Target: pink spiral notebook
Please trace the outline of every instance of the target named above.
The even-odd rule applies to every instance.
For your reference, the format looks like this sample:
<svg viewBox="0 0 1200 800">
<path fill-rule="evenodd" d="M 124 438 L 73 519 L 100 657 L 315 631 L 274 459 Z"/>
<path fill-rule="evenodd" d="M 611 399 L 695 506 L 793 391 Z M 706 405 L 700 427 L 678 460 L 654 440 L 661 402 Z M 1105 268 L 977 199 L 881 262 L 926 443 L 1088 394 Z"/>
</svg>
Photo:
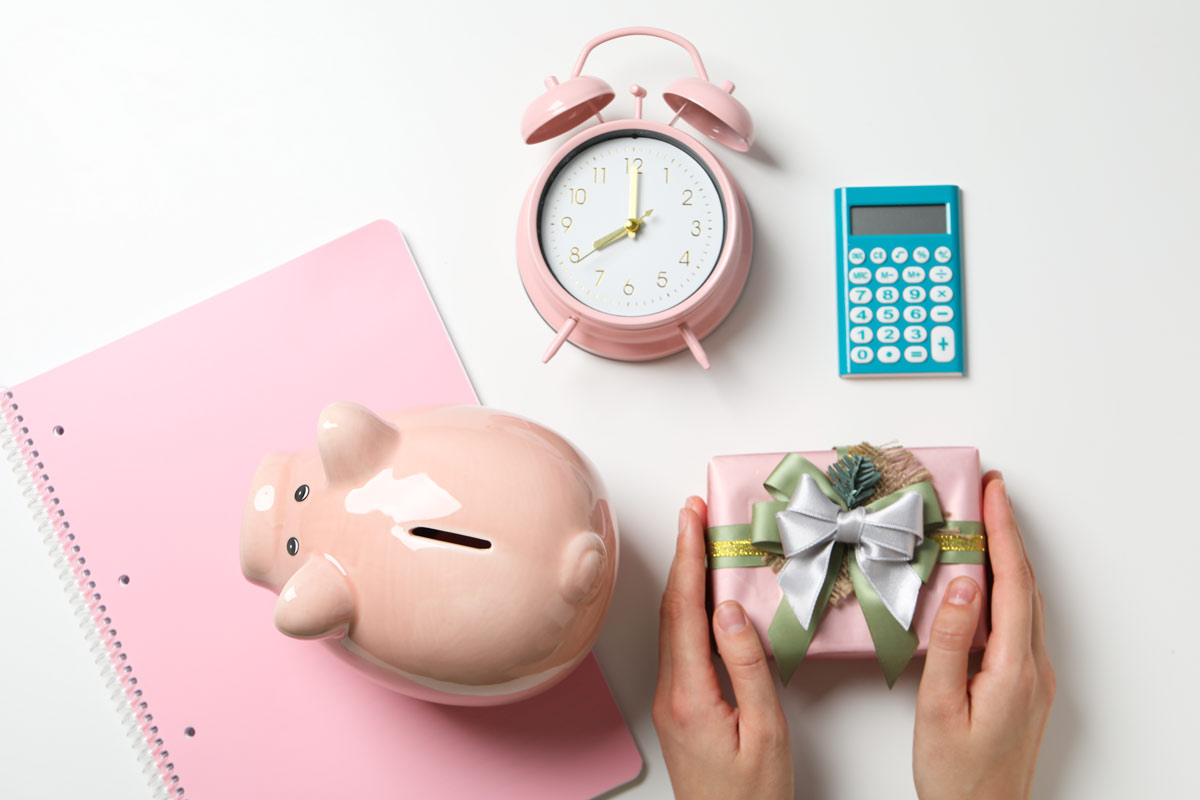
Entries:
<svg viewBox="0 0 1200 800">
<path fill-rule="evenodd" d="M 145 738 L 144 758 L 156 796 L 202 800 L 279 797 L 589 798 L 636 778 L 642 760 L 593 657 L 551 691 L 526 702 L 493 708 L 442 707 L 399 696 L 352 672 L 323 647 L 285 638 L 272 627 L 273 595 L 246 582 L 240 572 L 238 542 L 245 491 L 260 457 L 268 451 L 312 446 L 318 412 L 330 401 L 349 400 L 382 410 L 434 403 L 478 402 L 400 232 L 382 220 L 130 336 L 2 393 L 7 444 L 21 481 L 46 509 L 40 525 L 62 563 L 71 600 L 96 624 L 87 634 L 106 653 L 122 714 Z"/>
</svg>

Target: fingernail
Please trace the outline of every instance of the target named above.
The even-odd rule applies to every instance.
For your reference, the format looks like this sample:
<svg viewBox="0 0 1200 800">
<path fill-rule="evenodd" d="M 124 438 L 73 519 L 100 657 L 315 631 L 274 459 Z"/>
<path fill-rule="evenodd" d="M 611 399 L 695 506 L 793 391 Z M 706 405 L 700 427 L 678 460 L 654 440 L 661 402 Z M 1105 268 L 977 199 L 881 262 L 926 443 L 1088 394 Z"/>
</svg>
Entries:
<svg viewBox="0 0 1200 800">
<path fill-rule="evenodd" d="M 687 524 L 687 509 L 680 509 L 678 521 L 678 532 L 683 533 Z"/>
<path fill-rule="evenodd" d="M 969 578 L 963 577 L 953 580 L 947 591 L 946 599 L 950 604 L 959 605 L 968 605 L 974 600 L 977 593 L 977 587 L 974 581 Z"/>
<path fill-rule="evenodd" d="M 745 627 L 747 622 L 745 614 L 741 606 L 736 601 L 727 601 L 719 606 L 716 612 L 715 619 L 719 627 L 727 633 L 738 633 Z"/>
</svg>

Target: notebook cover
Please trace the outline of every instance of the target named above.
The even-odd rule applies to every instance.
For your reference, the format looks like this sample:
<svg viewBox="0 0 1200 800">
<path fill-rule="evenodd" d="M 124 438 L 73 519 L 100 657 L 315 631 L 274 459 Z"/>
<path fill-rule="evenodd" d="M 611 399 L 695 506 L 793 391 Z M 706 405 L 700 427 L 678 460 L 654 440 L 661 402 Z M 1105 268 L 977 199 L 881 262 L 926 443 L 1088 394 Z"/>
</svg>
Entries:
<svg viewBox="0 0 1200 800">
<path fill-rule="evenodd" d="M 97 625 L 89 634 L 109 659 L 128 724 L 140 728 L 148 745 L 143 757 L 157 795 L 175 798 L 354 797 L 587 798 L 637 777 L 642 760 L 592 655 L 571 677 L 537 698 L 509 706 L 473 708 L 437 706 L 395 694 L 350 670 L 325 648 L 283 636 L 273 628 L 274 595 L 248 583 L 240 572 L 238 541 L 245 493 L 258 462 L 265 452 L 313 446 L 317 415 L 328 402 L 347 399 L 381 411 L 422 404 L 478 402 L 399 231 L 381 220 L 163 321 L 2 393 L 18 473 L 46 508 L 42 531 L 61 553 L 73 599 Z"/>
</svg>

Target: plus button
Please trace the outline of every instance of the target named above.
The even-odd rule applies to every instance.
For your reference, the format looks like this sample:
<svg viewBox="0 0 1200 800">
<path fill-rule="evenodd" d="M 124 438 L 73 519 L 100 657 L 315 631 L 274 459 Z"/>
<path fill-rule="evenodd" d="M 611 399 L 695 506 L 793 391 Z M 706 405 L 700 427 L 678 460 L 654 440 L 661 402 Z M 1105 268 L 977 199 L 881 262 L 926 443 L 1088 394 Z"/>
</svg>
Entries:
<svg viewBox="0 0 1200 800">
<path fill-rule="evenodd" d="M 940 363 L 949 363 L 954 361 L 956 357 L 956 336 L 953 328 L 945 325 L 937 325 L 930 332 L 930 341 L 935 344 L 932 355 L 934 361 Z"/>
</svg>

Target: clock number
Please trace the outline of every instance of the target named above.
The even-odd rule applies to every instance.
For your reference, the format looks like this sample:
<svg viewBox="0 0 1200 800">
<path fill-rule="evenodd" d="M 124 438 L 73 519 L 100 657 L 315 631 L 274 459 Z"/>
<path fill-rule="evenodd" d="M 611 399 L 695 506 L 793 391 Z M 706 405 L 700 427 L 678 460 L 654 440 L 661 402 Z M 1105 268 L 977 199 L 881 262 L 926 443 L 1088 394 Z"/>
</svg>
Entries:
<svg viewBox="0 0 1200 800">
<path fill-rule="evenodd" d="M 572 263 L 578 263 L 581 259 L 579 249 L 578 247 L 573 247 L 570 252 L 569 259 Z"/>
<path fill-rule="evenodd" d="M 594 183 L 606 183 L 606 167 L 593 167 L 594 177 Z"/>
<path fill-rule="evenodd" d="M 639 158 L 634 158 L 632 161 L 638 174 L 642 174 L 643 159 Z M 625 158 L 626 164 L 626 173 L 628 174 L 630 171 L 631 159 L 627 157 Z"/>
<path fill-rule="evenodd" d="M 668 184 L 669 184 L 669 168 L 667 167 L 663 167 L 664 171 L 664 182 Z"/>
<path fill-rule="evenodd" d="M 602 269 L 598 269 L 594 271 L 598 274 L 597 280 L 595 286 L 599 286 L 605 272 L 606 271 Z"/>
<path fill-rule="evenodd" d="M 569 216 L 565 216 L 559 221 L 564 230 L 565 231 L 570 229 L 573 223 L 573 219 Z"/>
<path fill-rule="evenodd" d="M 701 224 L 699 220 L 692 220 L 692 228 L 691 235 L 694 237 L 699 237 L 702 232 L 702 228 Z"/>
<path fill-rule="evenodd" d="M 574 204 L 582 205 L 586 203 L 587 195 L 586 190 L 582 188 L 571 189 L 571 202 Z"/>
<path fill-rule="evenodd" d="M 658 273 L 658 280 L 657 285 L 661 288 L 665 288 L 668 284 L 668 279 L 664 270 Z"/>
<path fill-rule="evenodd" d="M 628 296 L 633 294 L 635 290 L 634 287 L 630 281 L 627 281 L 623 288 L 624 294 Z"/>
<path fill-rule="evenodd" d="M 690 266 L 690 251 L 685 251 L 679 260 L 678 263 L 682 264 L 686 266 Z"/>
<path fill-rule="evenodd" d="M 691 206 L 692 202 L 693 192 L 689 189 L 685 189 L 682 193 L 685 199 L 682 201 L 682 205 L 687 206 Z"/>
</svg>

